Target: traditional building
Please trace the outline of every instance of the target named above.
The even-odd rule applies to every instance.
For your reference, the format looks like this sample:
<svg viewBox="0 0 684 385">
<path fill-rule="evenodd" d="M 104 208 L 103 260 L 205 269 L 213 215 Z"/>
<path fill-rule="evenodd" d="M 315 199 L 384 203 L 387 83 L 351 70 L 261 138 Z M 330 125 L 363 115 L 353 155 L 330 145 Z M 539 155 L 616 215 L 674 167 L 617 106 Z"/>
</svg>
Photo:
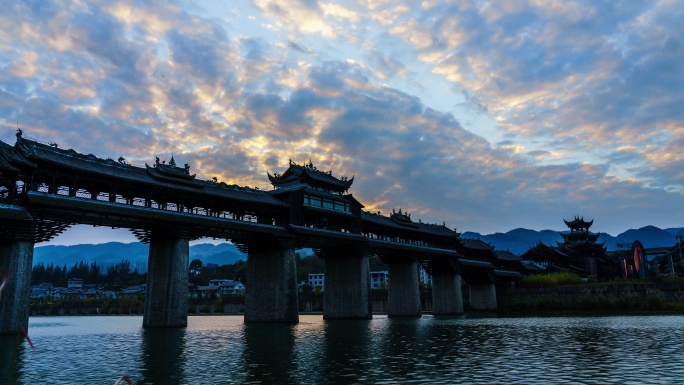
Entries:
<svg viewBox="0 0 684 385">
<path fill-rule="evenodd" d="M 352 233 L 357 234 L 361 233 L 361 210 L 364 206 L 347 192 L 353 183 L 354 178 L 343 177 L 339 178 L 333 176 L 331 171 L 325 172 L 318 169 L 310 162 L 304 165 L 296 164 L 290 160 L 288 169 L 282 174 L 267 174 L 275 190 L 270 193 L 296 209 L 291 211 L 290 223 L 297 226 Z"/>
<path fill-rule="evenodd" d="M 549 246 L 540 242 L 522 255 L 523 265 L 528 267 L 528 271 L 567 271 L 575 273 L 583 277 L 593 276 L 599 279 L 610 279 L 617 275 L 618 268 L 617 261 L 606 254 L 606 248 L 603 242 L 597 242 L 600 234 L 589 231 L 593 221 L 586 221 L 582 218 L 576 217 L 571 221 L 563 220 L 570 230 L 560 233 L 564 242 L 557 242 L 557 246 Z"/>
<path fill-rule="evenodd" d="M 496 268 L 511 271 L 522 271 L 521 262 L 521 257 L 507 250 L 493 250 L 494 254 L 496 257 Z"/>
<path fill-rule="evenodd" d="M 658 277 L 669 276 L 669 277 L 684 276 L 684 244 L 682 235 L 676 235 L 676 245 L 670 247 L 643 249 L 642 245 L 642 252 L 645 258 L 644 262 L 648 267 L 648 271 L 646 275 L 654 277 Z M 632 261 L 627 257 L 625 265 L 629 269 L 628 262 Z M 634 258 L 638 255 L 633 251 Z M 626 273 L 631 272 L 626 269 Z M 651 260 L 646 262 L 649 258 Z"/>
</svg>

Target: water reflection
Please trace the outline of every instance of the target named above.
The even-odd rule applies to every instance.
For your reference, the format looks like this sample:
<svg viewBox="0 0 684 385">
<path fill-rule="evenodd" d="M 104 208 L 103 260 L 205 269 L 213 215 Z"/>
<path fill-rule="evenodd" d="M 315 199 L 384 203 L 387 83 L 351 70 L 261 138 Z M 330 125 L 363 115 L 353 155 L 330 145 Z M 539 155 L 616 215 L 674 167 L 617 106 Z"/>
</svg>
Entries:
<svg viewBox="0 0 684 385">
<path fill-rule="evenodd" d="M 174 328 L 153 328 L 142 330 L 142 366 L 141 374 L 142 378 L 140 383 L 145 384 L 175 384 L 188 383 L 183 369 L 186 358 L 186 330 Z"/>
<path fill-rule="evenodd" d="M 387 326 L 380 335 L 380 350 L 378 355 L 382 361 L 388 380 L 396 381 L 414 379 L 421 376 L 421 372 L 424 368 L 417 365 L 420 360 L 416 359 L 425 353 L 423 346 L 423 340 L 419 338 L 419 328 L 420 319 L 412 318 L 393 318 L 386 319 Z"/>
<path fill-rule="evenodd" d="M 25 351 L 28 347 L 28 343 L 25 343 L 23 337 L 18 335 L 0 335 L 0 384 L 14 384 L 21 373 L 23 364 Z"/>
<path fill-rule="evenodd" d="M 627 338 L 621 341 L 620 338 L 611 332 L 608 319 L 589 319 L 589 325 L 579 325 L 569 328 L 568 332 L 569 336 L 566 345 L 568 360 L 565 364 L 566 367 L 571 367 L 574 373 L 577 373 L 582 376 L 590 377 L 596 374 L 596 368 L 615 368 L 617 363 L 614 350 L 627 342 Z"/>
<path fill-rule="evenodd" d="M 322 352 L 324 352 L 325 334 L 324 336 L 325 323 L 320 316 L 305 315 L 300 317 L 300 323 L 296 325 L 294 331 L 295 343 L 293 355 L 293 359 L 296 364 L 296 382 L 299 384 L 325 384 L 327 381 L 322 372 L 323 362 Z"/>
<path fill-rule="evenodd" d="M 294 335 L 294 325 L 286 324 L 245 324 L 243 328 L 244 338 L 243 364 L 246 375 L 246 383 L 263 384 L 296 384 L 294 377 L 296 366 L 293 359 Z"/>
<path fill-rule="evenodd" d="M 326 378 L 329 384 L 340 384 L 363 383 L 369 382 L 367 376 L 373 373 L 377 368 L 374 364 L 374 357 L 369 354 L 369 345 L 372 337 L 370 333 L 371 320 L 326 320 L 324 328 L 324 355 L 321 361 L 323 378 Z"/>
<path fill-rule="evenodd" d="M 450 322 L 456 318 L 450 317 L 433 317 L 425 316 L 420 321 L 417 326 L 418 343 L 423 345 L 419 347 L 424 357 L 422 364 L 423 370 L 432 373 L 438 371 L 442 371 L 459 363 L 462 358 L 463 351 L 462 346 L 466 329 Z"/>
<path fill-rule="evenodd" d="M 482 318 L 469 317 L 444 319 L 428 316 L 406 319 L 377 316 L 370 320 L 323 320 L 321 316 L 302 316 L 298 325 L 274 324 L 244 324 L 242 317 L 222 316 L 190 317 L 188 329 L 141 329 L 139 318 L 113 317 L 85 317 L 39 318 L 32 321 L 32 337 L 36 350 L 18 336 L 0 336 L 0 384 L 111 384 L 122 375 L 128 375 L 137 384 L 411 384 L 561 384 L 572 383 L 595 384 L 683 384 L 684 378 L 684 316 L 624 317 Z"/>
</svg>

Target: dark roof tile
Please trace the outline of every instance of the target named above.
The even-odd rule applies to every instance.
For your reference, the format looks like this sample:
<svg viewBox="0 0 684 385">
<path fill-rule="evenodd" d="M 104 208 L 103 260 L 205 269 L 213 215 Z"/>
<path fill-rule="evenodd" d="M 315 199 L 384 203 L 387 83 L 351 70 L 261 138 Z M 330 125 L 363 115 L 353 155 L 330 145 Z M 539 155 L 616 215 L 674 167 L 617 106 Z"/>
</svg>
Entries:
<svg viewBox="0 0 684 385">
<path fill-rule="evenodd" d="M 133 166 L 122 161 L 117 161 L 99 158 L 91 154 L 85 155 L 78 153 L 72 149 L 66 150 L 53 147 L 21 138 L 17 142 L 17 148 L 26 158 L 48 163 L 105 177 L 113 178 L 143 185 L 201 194 L 221 198 L 227 198 L 249 202 L 255 202 L 272 206 L 287 207 L 287 205 L 267 192 L 235 185 L 231 186 L 224 183 L 216 183 L 212 181 L 194 180 L 191 185 L 187 183 L 175 182 L 171 179 L 157 179 L 148 172 L 147 168 Z"/>
<path fill-rule="evenodd" d="M 412 226 L 404 226 L 388 217 L 378 214 L 363 211 L 361 214 L 362 221 L 363 221 L 382 226 L 409 231 L 455 238 L 459 236 L 459 233 L 444 226 L 440 225 L 421 223 L 423 222 L 412 222 Z"/>
</svg>

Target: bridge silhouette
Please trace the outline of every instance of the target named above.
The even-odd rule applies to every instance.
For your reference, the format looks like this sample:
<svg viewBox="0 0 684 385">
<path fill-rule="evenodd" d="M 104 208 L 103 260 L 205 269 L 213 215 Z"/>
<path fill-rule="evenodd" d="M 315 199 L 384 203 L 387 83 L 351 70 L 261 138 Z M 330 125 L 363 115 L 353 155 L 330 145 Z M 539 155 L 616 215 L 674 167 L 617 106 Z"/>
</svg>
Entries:
<svg viewBox="0 0 684 385">
<path fill-rule="evenodd" d="M 231 241 L 247 256 L 247 267 L 244 322 L 299 322 L 294 249 L 311 247 L 325 262 L 324 319 L 371 318 L 371 308 L 368 256 L 378 255 L 389 267 L 388 316 L 421 316 L 418 270 L 420 264 L 433 276 L 433 314 L 463 314 L 461 280 L 469 285 L 471 307 L 475 309 L 496 309 L 498 295 L 520 274 L 498 264 L 492 247 L 478 240 L 461 239 L 459 233 L 441 225 L 413 221 L 410 215 L 400 210 L 388 216 L 364 211 L 364 206 L 348 192 L 354 180 L 317 169 L 311 162 L 301 165 L 291 161 L 287 170 L 281 174 L 267 174 L 274 190 L 267 191 L 210 180 L 201 180 L 191 173 L 189 164 L 178 166 L 172 156 L 168 163 L 157 158 L 152 166 L 138 167 L 127 163 L 125 159 L 105 159 L 25 138 L 18 129 L 14 146 L 0 141 L 0 267 L 7 278 L 0 296 L 0 334 L 11 334 L 28 327 L 30 280 L 34 245 L 51 239 L 76 224 L 130 229 L 139 241 L 149 244 L 147 289 L 143 320 L 143 327 L 183 327 L 187 325 L 187 297 L 189 241 L 206 237 Z"/>
</svg>

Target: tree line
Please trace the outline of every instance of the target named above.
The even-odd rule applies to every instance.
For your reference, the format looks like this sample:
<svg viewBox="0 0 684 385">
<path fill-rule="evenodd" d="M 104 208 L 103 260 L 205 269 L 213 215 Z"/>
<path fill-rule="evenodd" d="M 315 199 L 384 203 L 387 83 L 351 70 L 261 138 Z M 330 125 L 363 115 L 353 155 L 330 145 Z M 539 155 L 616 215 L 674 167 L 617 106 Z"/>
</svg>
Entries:
<svg viewBox="0 0 684 385">
<path fill-rule="evenodd" d="M 124 287 L 139 285 L 146 282 L 146 273 L 140 273 L 137 268 L 131 269 L 131 261 L 124 260 L 106 268 L 95 261 L 88 263 L 81 261 L 69 268 L 65 265 L 61 266 L 50 263 L 46 265 L 42 262 L 32 267 L 31 284 L 36 285 L 43 283 L 51 283 L 56 287 L 66 287 L 69 279 L 76 278 L 82 279 L 85 284 L 94 284 L 114 289 Z M 236 281 L 245 282 L 247 262 L 242 260 L 229 264 L 213 267 L 204 266 L 201 260 L 195 259 L 189 263 L 189 268 L 200 273 L 189 275 L 189 282 L 198 285 L 207 285 L 211 279 L 231 279 Z M 303 255 L 295 252 L 295 257 L 297 268 L 297 282 L 307 282 L 309 274 L 324 272 L 324 260 L 313 255 Z M 382 270 L 387 270 L 387 266 L 377 257 L 371 257 L 369 261 L 371 271 Z"/>
<path fill-rule="evenodd" d="M 32 267 L 31 282 L 32 285 L 38 285 L 42 283 L 52 283 L 54 287 L 66 287 L 69 279 L 75 278 L 82 279 L 85 284 L 94 284 L 106 287 L 115 288 L 131 286 L 142 284 L 146 281 L 146 273 L 140 273 L 137 268 L 131 269 L 131 262 L 128 260 L 123 260 L 113 265 L 106 268 L 94 261 L 89 264 L 83 261 L 74 264 L 71 268 L 67 268 L 66 264 L 61 267 L 59 265 L 39 263 Z"/>
</svg>

